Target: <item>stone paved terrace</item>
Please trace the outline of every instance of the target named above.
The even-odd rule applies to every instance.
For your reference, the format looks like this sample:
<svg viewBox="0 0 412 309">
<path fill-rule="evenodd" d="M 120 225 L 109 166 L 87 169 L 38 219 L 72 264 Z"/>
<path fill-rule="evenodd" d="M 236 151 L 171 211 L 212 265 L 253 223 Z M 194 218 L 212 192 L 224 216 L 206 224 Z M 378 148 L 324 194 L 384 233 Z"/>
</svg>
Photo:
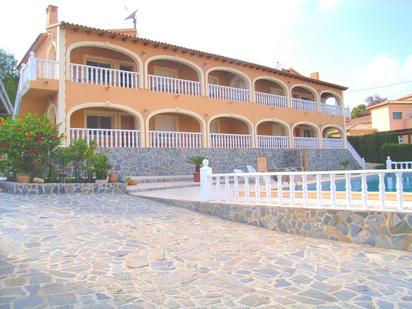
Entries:
<svg viewBox="0 0 412 309">
<path fill-rule="evenodd" d="M 412 308 L 412 253 L 309 238 L 280 233 L 204 215 L 127 195 L 73 195 L 21 197 L 2 193 L 0 197 L 0 308 L 41 308 L 45 307 L 66 308 L 189 308 L 248 308 L 252 307 L 267 308 Z"/>
</svg>

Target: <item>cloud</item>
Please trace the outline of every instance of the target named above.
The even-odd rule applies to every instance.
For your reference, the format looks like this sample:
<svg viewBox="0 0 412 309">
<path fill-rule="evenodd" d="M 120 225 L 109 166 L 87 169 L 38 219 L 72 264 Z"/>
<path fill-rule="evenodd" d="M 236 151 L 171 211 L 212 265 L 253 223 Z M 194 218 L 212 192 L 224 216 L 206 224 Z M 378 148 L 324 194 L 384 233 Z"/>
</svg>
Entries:
<svg viewBox="0 0 412 309">
<path fill-rule="evenodd" d="M 340 0 L 320 0 L 319 3 L 319 7 L 322 12 L 329 12 L 337 8 L 340 3 Z"/>
<path fill-rule="evenodd" d="M 382 97 L 386 97 L 389 99 L 395 99 L 407 94 L 412 93 L 412 83 L 407 83 L 386 87 L 382 87 L 374 89 L 367 89 L 381 86 L 400 83 L 407 81 L 412 81 L 412 54 L 411 54 L 403 60 L 383 54 L 376 56 L 372 59 L 364 66 L 359 68 L 352 73 L 349 78 L 350 84 L 349 82 L 350 88 L 347 92 L 345 101 L 347 105 L 354 106 L 364 103 L 364 100 L 367 96 L 377 94 Z"/>
</svg>

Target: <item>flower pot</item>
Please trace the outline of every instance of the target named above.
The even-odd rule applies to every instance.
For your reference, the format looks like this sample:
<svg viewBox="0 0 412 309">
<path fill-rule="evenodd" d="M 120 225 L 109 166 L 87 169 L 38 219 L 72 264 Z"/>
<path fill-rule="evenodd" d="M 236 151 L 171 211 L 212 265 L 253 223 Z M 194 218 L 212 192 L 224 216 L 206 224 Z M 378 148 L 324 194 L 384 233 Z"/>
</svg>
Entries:
<svg viewBox="0 0 412 309">
<path fill-rule="evenodd" d="M 194 172 L 193 175 L 194 182 L 198 182 L 196 183 L 200 182 L 200 172 Z"/>
<path fill-rule="evenodd" d="M 109 178 L 109 182 L 112 183 L 118 183 L 119 181 L 119 175 L 110 175 Z"/>
<path fill-rule="evenodd" d="M 30 176 L 28 175 L 16 175 L 16 179 L 18 183 L 29 183 L 30 181 Z"/>
<path fill-rule="evenodd" d="M 127 185 L 129 186 L 133 186 L 138 184 L 138 181 L 136 179 L 128 178 L 127 181 Z"/>
</svg>

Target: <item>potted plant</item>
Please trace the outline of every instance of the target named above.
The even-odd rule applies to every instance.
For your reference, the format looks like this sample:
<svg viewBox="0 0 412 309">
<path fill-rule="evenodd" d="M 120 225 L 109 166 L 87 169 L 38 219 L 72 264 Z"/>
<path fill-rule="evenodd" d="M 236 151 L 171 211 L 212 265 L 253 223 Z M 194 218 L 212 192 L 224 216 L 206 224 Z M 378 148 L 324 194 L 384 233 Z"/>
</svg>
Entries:
<svg viewBox="0 0 412 309">
<path fill-rule="evenodd" d="M 107 183 L 108 177 L 108 171 L 112 168 L 106 155 L 102 153 L 95 153 L 90 157 L 88 166 L 87 171 L 90 179 L 95 173 L 96 179 L 96 183 Z"/>
<path fill-rule="evenodd" d="M 119 175 L 115 173 L 112 170 L 110 174 L 109 172 L 109 182 L 112 183 L 117 183 L 121 180 L 120 179 Z"/>
<path fill-rule="evenodd" d="M 192 164 L 195 166 L 195 171 L 193 174 L 194 182 L 200 182 L 200 168 L 202 165 L 204 159 L 206 159 L 205 157 L 201 156 L 193 156 L 186 162 Z"/>
<path fill-rule="evenodd" d="M 31 179 L 29 173 L 26 171 L 22 169 L 19 169 L 16 173 L 16 181 L 19 183 L 29 183 Z"/>
</svg>

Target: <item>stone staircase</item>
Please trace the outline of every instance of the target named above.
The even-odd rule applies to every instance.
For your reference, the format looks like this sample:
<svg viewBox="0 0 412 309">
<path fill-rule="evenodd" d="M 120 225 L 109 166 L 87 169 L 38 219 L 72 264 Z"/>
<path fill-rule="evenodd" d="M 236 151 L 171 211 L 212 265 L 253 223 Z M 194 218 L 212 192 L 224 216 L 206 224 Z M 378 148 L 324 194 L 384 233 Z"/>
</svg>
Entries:
<svg viewBox="0 0 412 309">
<path fill-rule="evenodd" d="M 127 176 L 130 178 L 136 179 L 139 183 L 135 186 L 128 186 L 127 189 L 128 193 L 132 194 L 135 193 L 151 191 L 156 191 L 181 188 L 198 187 L 200 183 L 193 183 L 193 175 L 179 175 L 175 176 Z"/>
</svg>

